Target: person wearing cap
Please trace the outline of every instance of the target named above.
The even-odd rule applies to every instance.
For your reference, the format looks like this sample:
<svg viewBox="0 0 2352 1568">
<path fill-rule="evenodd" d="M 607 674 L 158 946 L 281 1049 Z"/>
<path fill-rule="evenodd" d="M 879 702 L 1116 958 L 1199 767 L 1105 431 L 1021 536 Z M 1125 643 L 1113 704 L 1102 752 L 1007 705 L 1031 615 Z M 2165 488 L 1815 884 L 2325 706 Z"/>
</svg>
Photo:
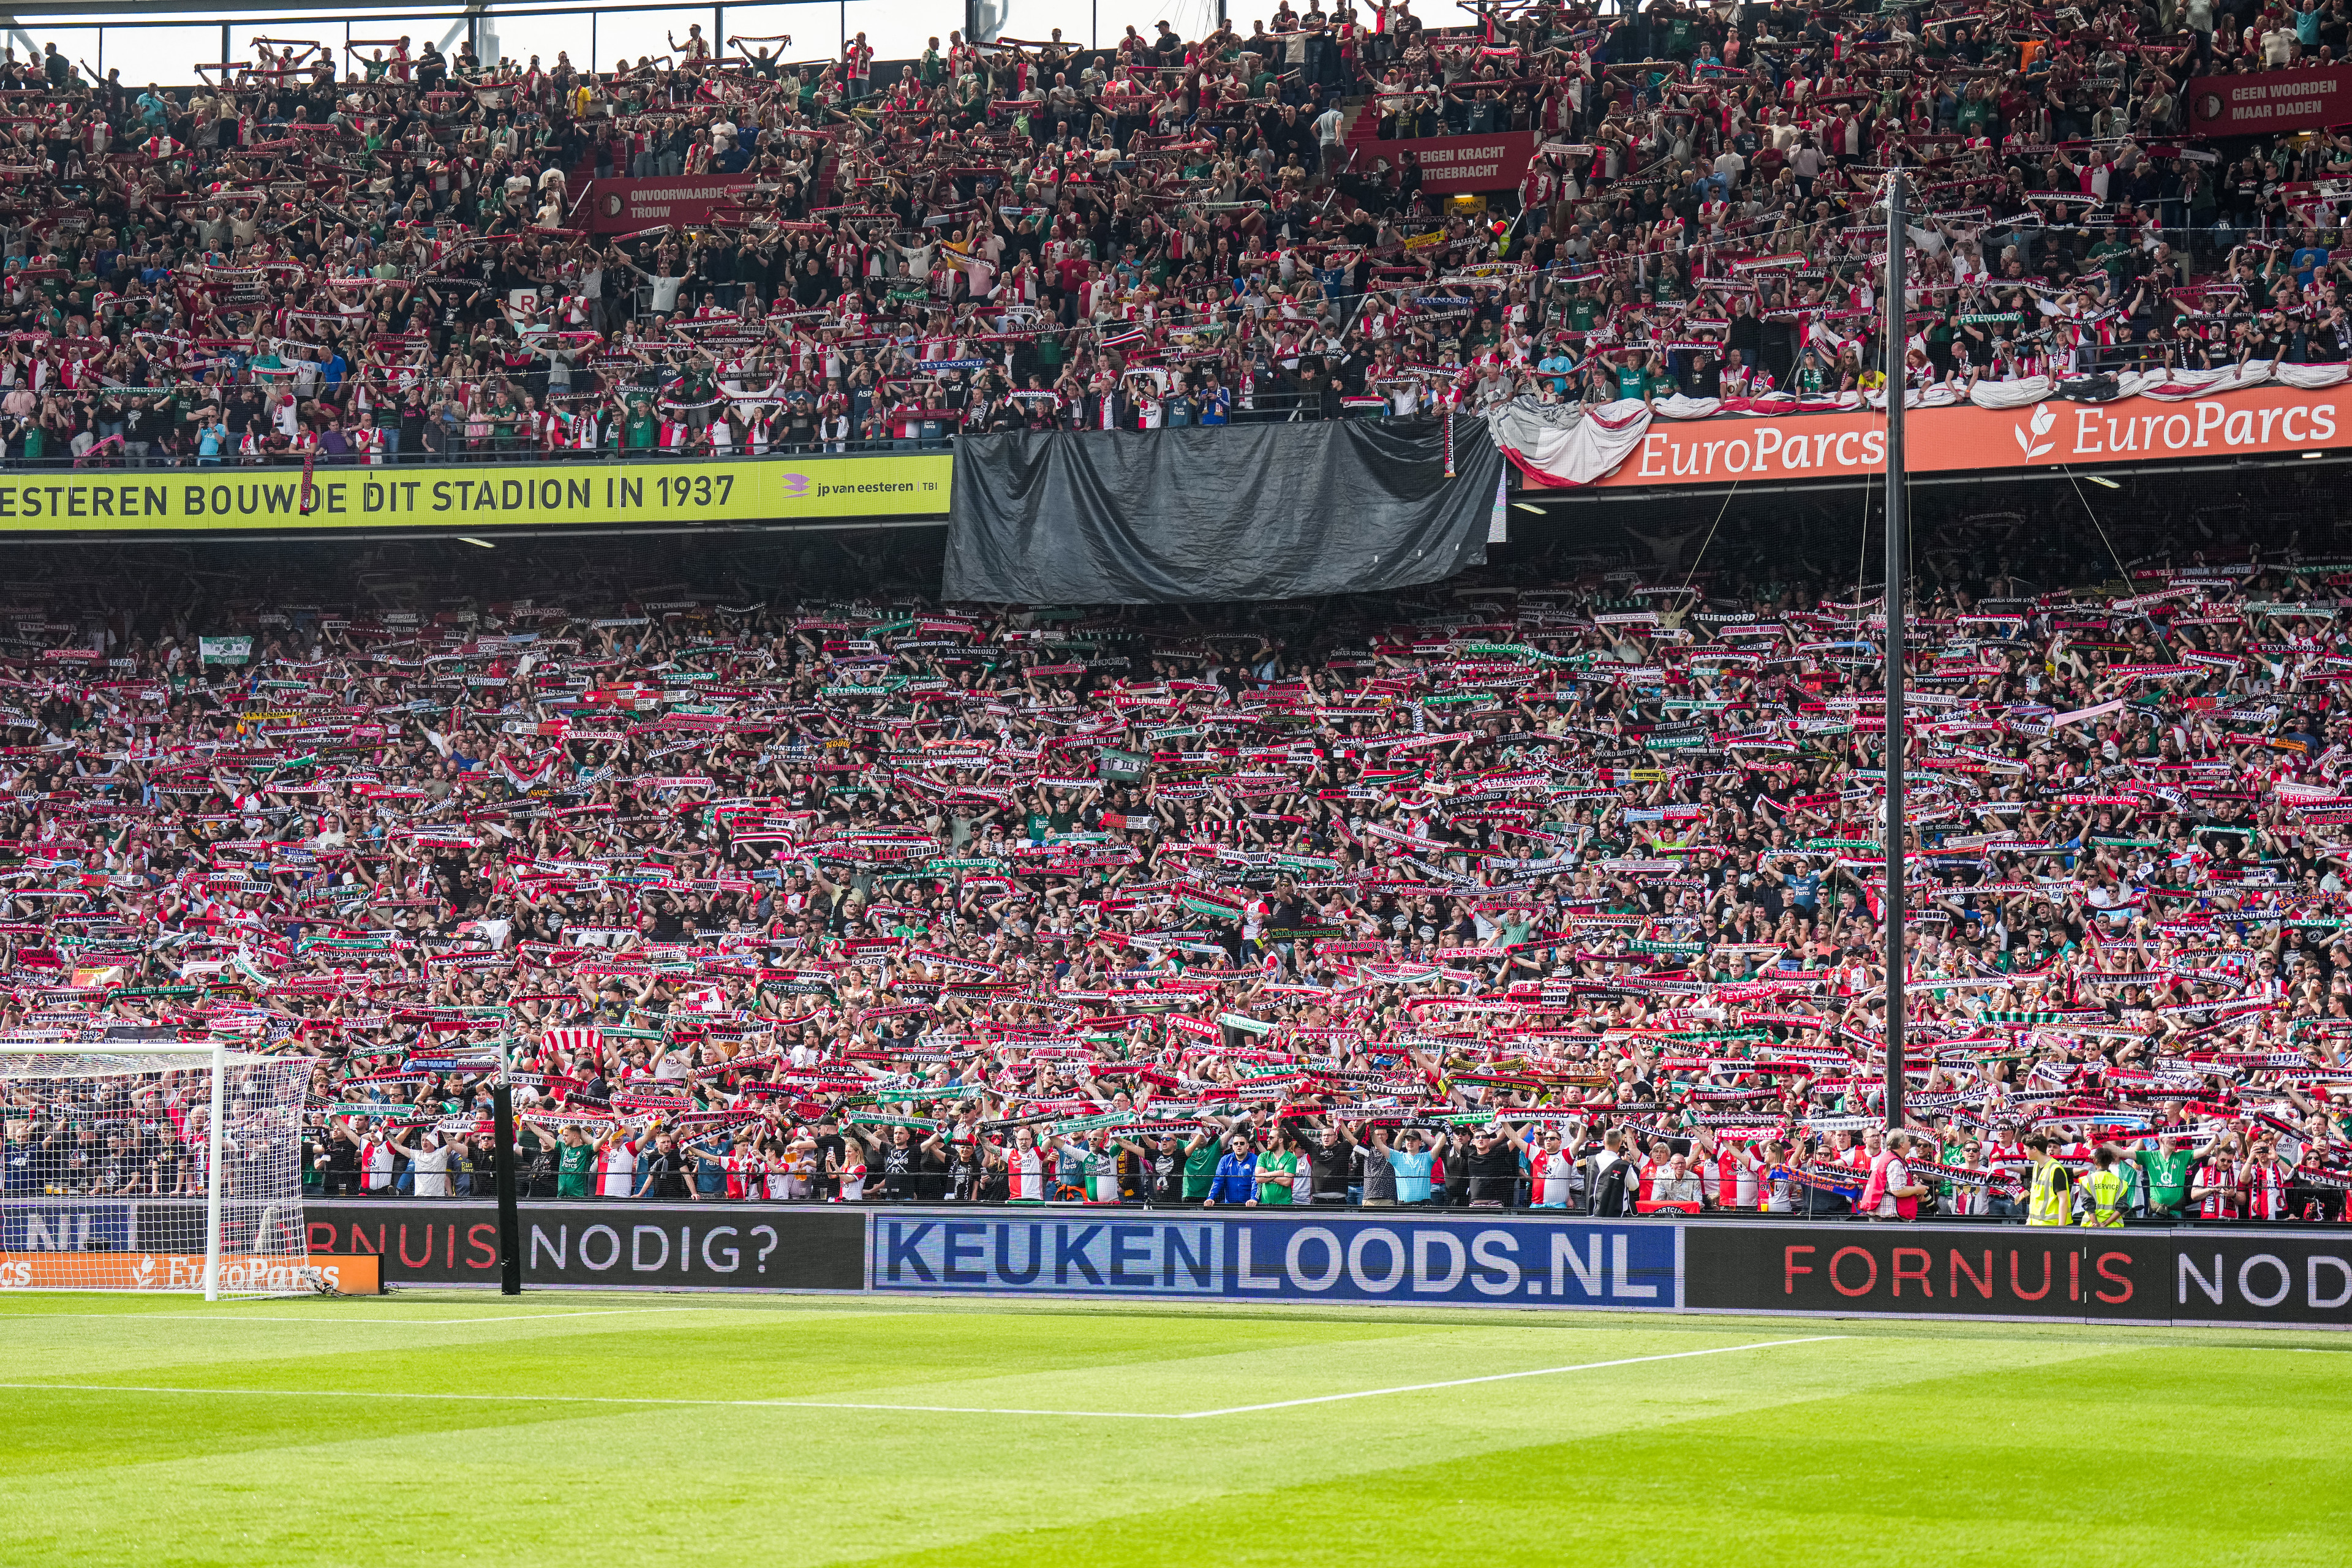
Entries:
<svg viewBox="0 0 2352 1568">
<path fill-rule="evenodd" d="M 1117 1140 L 1118 1148 L 1137 1161 L 1143 1173 L 1142 1189 L 1146 1203 L 1152 1206 L 1173 1206 L 1182 1200 L 1186 1162 L 1184 1148 L 1175 1133 L 1166 1133 L 1144 1142 L 1124 1138 Z"/>
<path fill-rule="evenodd" d="M 1434 1152 L 1419 1129 L 1407 1128 L 1399 1135 L 1397 1146 L 1387 1156 L 1394 1176 L 1394 1199 L 1400 1206 L 1426 1205 L 1430 1201 Z"/>
</svg>

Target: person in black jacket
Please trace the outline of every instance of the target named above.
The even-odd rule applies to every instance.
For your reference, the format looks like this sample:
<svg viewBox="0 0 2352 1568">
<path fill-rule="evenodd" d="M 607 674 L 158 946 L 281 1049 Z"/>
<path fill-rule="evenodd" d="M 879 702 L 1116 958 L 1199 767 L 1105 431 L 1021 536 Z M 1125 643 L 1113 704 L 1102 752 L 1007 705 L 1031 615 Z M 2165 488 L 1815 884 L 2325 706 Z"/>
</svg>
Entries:
<svg viewBox="0 0 2352 1568">
<path fill-rule="evenodd" d="M 1117 1139 L 1118 1146 L 1139 1161 L 1143 1173 L 1144 1196 L 1151 1206 L 1176 1206 L 1183 1202 L 1183 1184 L 1186 1153 L 1183 1143 L 1173 1134 L 1164 1134 L 1148 1145 L 1126 1139 Z"/>
<path fill-rule="evenodd" d="M 1451 1129 L 1432 1140 L 1433 1162 L 1430 1204 L 1434 1206 L 1461 1207 L 1467 1203 L 1471 1139 L 1458 1129 Z"/>
<path fill-rule="evenodd" d="M 682 1201 L 689 1196 L 686 1176 L 686 1160 L 670 1133 L 657 1134 L 655 1151 L 646 1162 L 643 1179 L 635 1195 L 660 1200 Z"/>
<path fill-rule="evenodd" d="M 318 1158 L 318 1167 L 322 1174 L 321 1190 L 324 1196 L 354 1196 L 361 1191 L 361 1145 L 341 1124 L 327 1132 Z"/>
<path fill-rule="evenodd" d="M 1500 1122 L 1475 1130 L 1468 1157 L 1468 1205 L 1474 1207 L 1509 1206 L 1515 1200 L 1519 1173 L 1519 1145 Z"/>
<path fill-rule="evenodd" d="M 1633 1169 L 1623 1152 L 1623 1134 L 1614 1129 L 1605 1133 L 1601 1149 L 1587 1158 L 1584 1184 L 1590 1215 L 1601 1217 L 1620 1217 L 1630 1212 L 1633 1204 L 1627 1189 Z"/>
<path fill-rule="evenodd" d="M 1345 390 L 1343 381 L 1338 374 L 1329 374 L 1318 378 L 1321 384 L 1318 389 L 1318 418 L 1327 421 L 1339 419 L 1344 416 L 1344 403 Z"/>
<path fill-rule="evenodd" d="M 1322 1205 L 1346 1204 L 1356 1159 L 1352 1142 L 1337 1125 L 1326 1128 L 1320 1140 L 1313 1142 L 1301 1138 L 1302 1156 L 1312 1175 L 1312 1202 Z"/>
</svg>

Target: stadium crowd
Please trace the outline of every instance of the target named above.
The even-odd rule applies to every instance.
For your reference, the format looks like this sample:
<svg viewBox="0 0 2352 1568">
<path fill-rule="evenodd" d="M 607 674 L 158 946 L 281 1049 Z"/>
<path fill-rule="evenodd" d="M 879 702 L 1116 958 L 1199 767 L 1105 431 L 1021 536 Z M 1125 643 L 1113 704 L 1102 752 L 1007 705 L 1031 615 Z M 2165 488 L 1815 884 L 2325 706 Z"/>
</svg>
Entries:
<svg viewBox="0 0 2352 1568">
<path fill-rule="evenodd" d="M 348 49 L 265 40 L 190 88 L 98 80 L 58 52 L 0 59 L 11 189 L 0 205 L 0 425 L 7 462 L 117 464 L 431 460 L 572 452 L 740 454 L 923 440 L 971 428 L 1145 426 L 1412 411 L 1470 395 L 1580 399 L 1866 390 L 1874 377 L 1871 208 L 1887 166 L 1910 168 L 1917 186 L 1912 378 L 1953 384 L 2112 367 L 2344 359 L 2341 226 L 2352 145 L 2341 133 L 2275 134 L 2205 147 L 2185 135 L 2192 77 L 2336 66 L 2347 46 L 2342 1 L 2165 0 L 1958 15 L 1868 6 L 1496 5 L 1475 30 L 1426 28 L 1403 1 L 1372 13 L 1280 1 L 1271 16 L 1190 41 L 1130 29 L 1112 48 L 957 36 L 879 75 L 862 33 L 835 58 L 792 60 L 789 40 L 688 37 L 606 72 L 383 41 Z M 581 210 L 586 181 L 667 174 L 733 182 L 700 223 L 614 235 Z M 1426 188 L 1416 138 L 1517 132 L 1540 145 L 1517 189 L 1473 205 Z"/>
<path fill-rule="evenodd" d="M 894 600 L 786 603 L 666 587 L 541 598 L 269 595 L 227 585 L 26 589 L 1 641 L 0 1028 L 13 1043 L 221 1031 L 251 1048 L 316 1056 L 304 1155 L 313 1192 L 432 1197 L 488 1191 L 489 1084 L 503 1058 L 519 1089 L 525 1190 L 541 1196 L 1529 1205 L 1615 1214 L 1679 1210 L 2286 1220 L 2339 1217 L 2351 1168 L 2352 950 L 2344 936 L 2348 565 L 2235 549 L 2230 564 L 2151 559 L 2103 587 L 2095 552 L 2034 586 L 1969 552 L 1928 552 L 1911 634 L 1907 1150 L 1883 1146 L 1877 603 L 1733 527 L 1687 564 L 1669 540 L 1653 563 L 1286 610 L 1015 612 Z M 200 1191 L 184 1144 L 203 1094 L 190 1074 L 97 1104 L 9 1086 L 5 1191 L 126 1194 Z"/>
</svg>

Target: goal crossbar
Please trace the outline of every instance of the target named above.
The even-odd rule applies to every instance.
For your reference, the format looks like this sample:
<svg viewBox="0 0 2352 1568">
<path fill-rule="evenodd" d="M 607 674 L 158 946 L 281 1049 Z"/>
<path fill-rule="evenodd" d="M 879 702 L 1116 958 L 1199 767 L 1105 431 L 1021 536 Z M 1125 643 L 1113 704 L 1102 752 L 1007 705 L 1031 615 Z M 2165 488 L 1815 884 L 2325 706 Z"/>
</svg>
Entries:
<svg viewBox="0 0 2352 1568">
<path fill-rule="evenodd" d="M 79 1042 L 42 1042 L 0 1041 L 0 1055 L 80 1057 L 84 1056 L 216 1055 L 247 1056 L 259 1054 L 242 1052 L 221 1042 L 193 1042 L 171 1040 L 150 1041 Z"/>
</svg>

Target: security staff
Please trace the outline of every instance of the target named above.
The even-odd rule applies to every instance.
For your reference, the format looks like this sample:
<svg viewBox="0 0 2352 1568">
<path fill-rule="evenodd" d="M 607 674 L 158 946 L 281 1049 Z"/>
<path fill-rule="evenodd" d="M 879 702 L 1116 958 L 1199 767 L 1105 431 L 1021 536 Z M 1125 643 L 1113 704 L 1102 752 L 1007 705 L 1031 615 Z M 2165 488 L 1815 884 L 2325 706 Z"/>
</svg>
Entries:
<svg viewBox="0 0 2352 1568">
<path fill-rule="evenodd" d="M 2065 1226 L 2071 1224 L 2071 1175 L 2065 1167 L 2051 1156 L 2047 1136 L 2037 1132 L 2024 1140 L 2032 1165 L 2029 1184 L 2028 1225 Z"/>
<path fill-rule="evenodd" d="M 2094 1152 L 2094 1168 L 2075 1188 L 2074 1206 L 2083 1215 L 2081 1223 L 2091 1226 L 2121 1227 L 2125 1211 L 2128 1207 L 2134 1184 L 2124 1170 L 2117 1168 L 2117 1151 L 2111 1145 L 2103 1144 Z"/>
</svg>

